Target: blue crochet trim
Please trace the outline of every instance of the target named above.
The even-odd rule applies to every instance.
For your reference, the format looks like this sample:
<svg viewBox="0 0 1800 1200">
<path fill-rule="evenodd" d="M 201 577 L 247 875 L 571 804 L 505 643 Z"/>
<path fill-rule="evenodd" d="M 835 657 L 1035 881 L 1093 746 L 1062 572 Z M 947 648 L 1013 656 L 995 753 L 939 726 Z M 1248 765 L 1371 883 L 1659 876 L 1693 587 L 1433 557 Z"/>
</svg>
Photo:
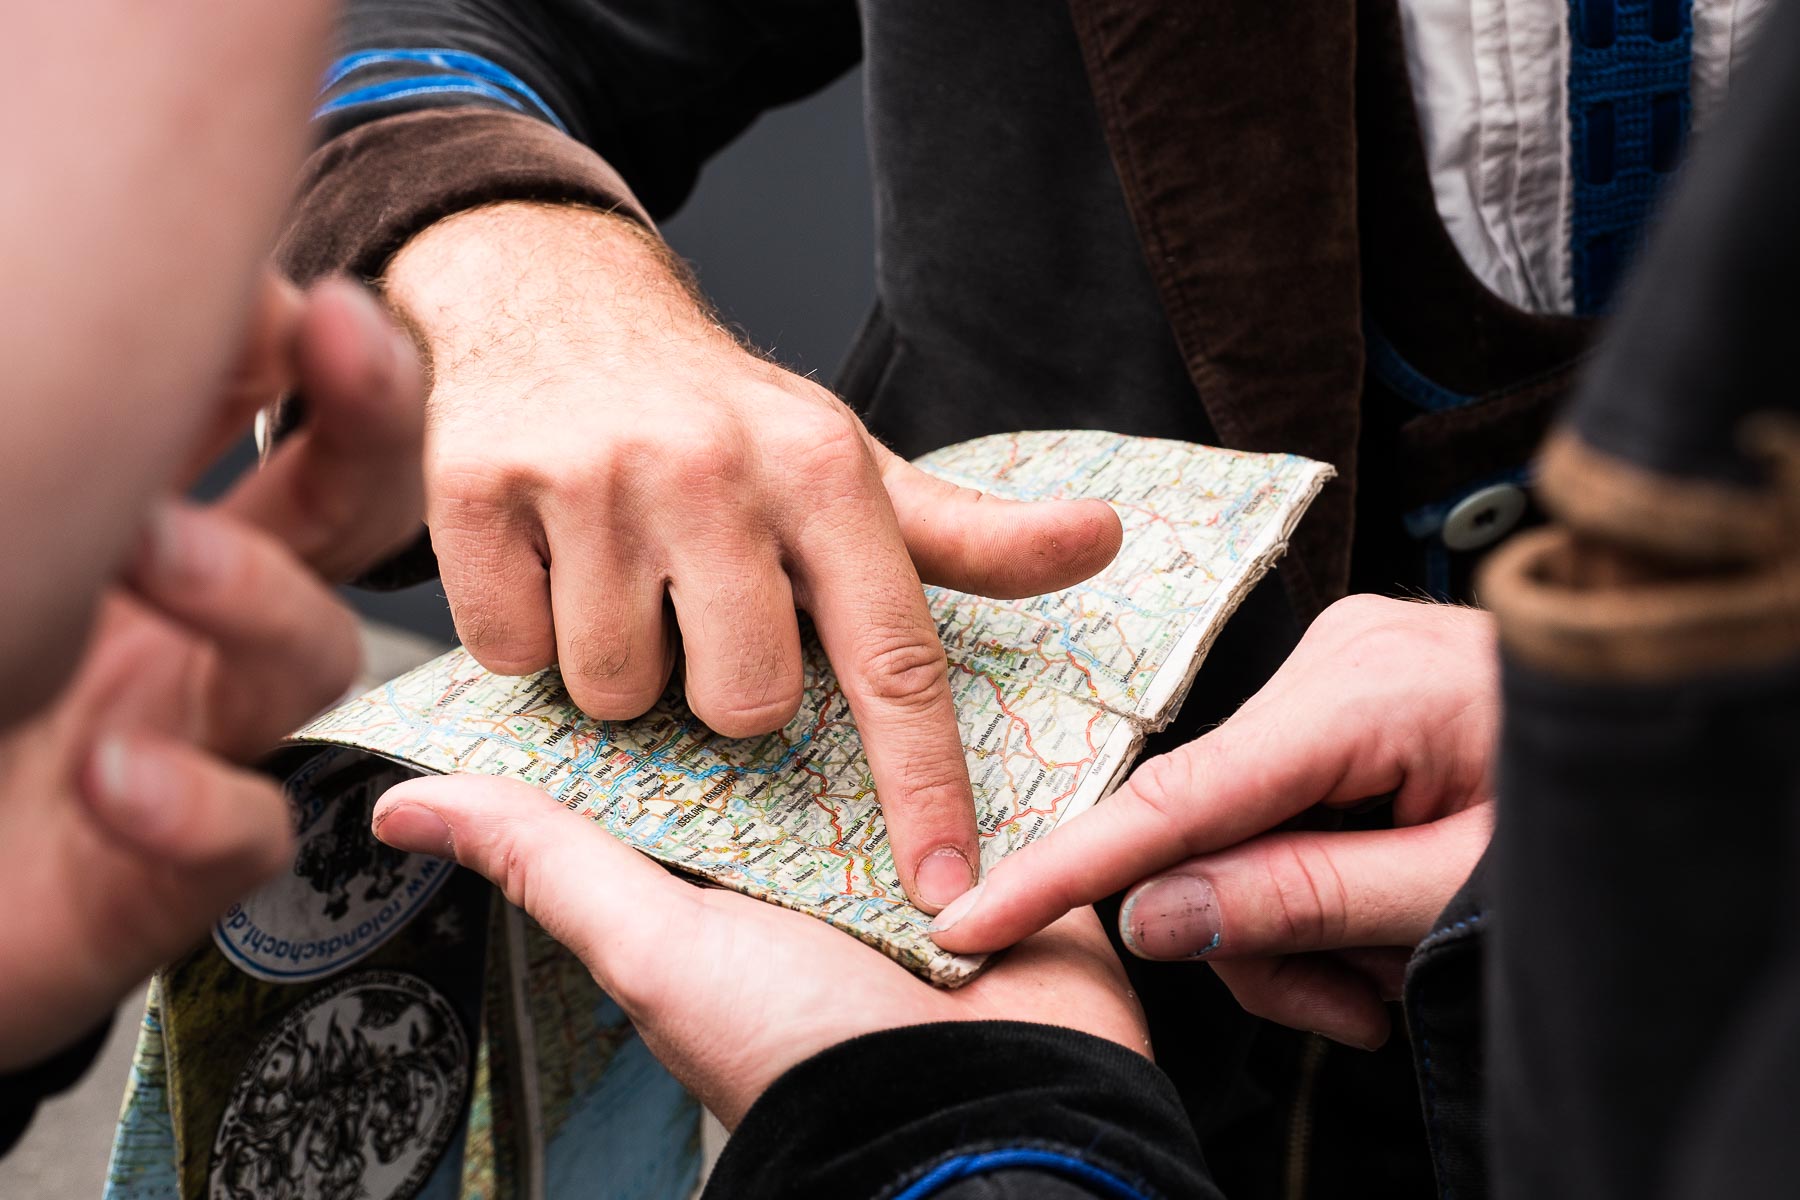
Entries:
<svg viewBox="0 0 1800 1200">
<path fill-rule="evenodd" d="M 1569 108 L 1571 171 L 1573 183 L 1570 251 L 1575 310 L 1584 316 L 1604 311 L 1638 243 L 1662 181 L 1678 162 L 1692 112 L 1689 88 L 1692 48 L 1691 0 L 1570 0 L 1570 47 Z"/>
<path fill-rule="evenodd" d="M 1025 1149 L 1010 1149 L 964 1155 L 948 1160 L 895 1196 L 892 1200 L 925 1200 L 953 1182 L 980 1175 L 1013 1168 L 1032 1168 L 1046 1171 L 1084 1184 L 1118 1200 L 1150 1200 L 1145 1194 L 1106 1170 L 1073 1156 L 1043 1150 Z"/>
<path fill-rule="evenodd" d="M 1368 369 L 1374 377 L 1399 396 L 1424 412 L 1439 412 L 1463 407 L 1474 402 L 1479 397 L 1454 391 L 1431 380 L 1404 358 L 1373 320 L 1364 320 L 1364 340 Z"/>
<path fill-rule="evenodd" d="M 526 82 L 492 61 L 470 53 L 448 49 L 383 49 L 356 52 L 339 58 L 331 66 L 321 87 L 322 94 L 346 80 L 349 76 L 368 67 L 401 64 L 432 67 L 447 74 L 407 76 L 351 90 L 324 103 L 314 112 L 315 119 L 361 105 L 429 94 L 458 93 L 496 100 L 519 112 L 534 112 L 565 133 L 569 131 L 551 107 Z"/>
</svg>

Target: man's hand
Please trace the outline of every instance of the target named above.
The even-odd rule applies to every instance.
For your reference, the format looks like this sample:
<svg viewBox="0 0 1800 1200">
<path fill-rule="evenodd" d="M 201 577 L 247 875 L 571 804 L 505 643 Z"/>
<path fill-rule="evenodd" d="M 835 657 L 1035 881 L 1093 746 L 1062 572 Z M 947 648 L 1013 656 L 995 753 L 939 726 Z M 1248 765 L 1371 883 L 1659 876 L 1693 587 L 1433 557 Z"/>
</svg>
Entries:
<svg viewBox="0 0 1800 1200">
<path fill-rule="evenodd" d="M 1412 947 L 1480 858 L 1491 828 L 1489 763 L 1500 716 L 1492 620 L 1472 610 L 1358 596 L 1340 602 L 1319 617 L 1281 670 L 1222 727 L 1173 752 L 1145 762 L 1113 797 L 992 869 L 985 883 L 939 915 L 935 939 L 952 952 L 985 952 L 1013 943 L 1075 908 L 1140 882 L 1121 911 L 1122 934 L 1133 951 L 1147 958 L 1206 958 L 1250 1011 L 1359 1045 L 1379 1044 L 1389 1032 L 1381 997 L 1393 991 L 1406 954 L 1369 951 Z M 1392 794 L 1396 829 L 1382 833 L 1266 832 L 1316 805 L 1347 807 Z"/>
<path fill-rule="evenodd" d="M 419 377 L 409 341 L 388 325 L 366 292 L 331 282 L 305 298 L 284 295 L 271 311 L 286 314 L 245 371 L 305 389 L 310 405 L 310 428 L 212 510 L 167 501 L 150 525 L 137 558 L 110 594 L 72 681 L 49 708 L 0 738 L 0 903 L 27 918 L 0 923 L 0 970 L 7 1001 L 0 1009 L 0 1071 L 43 1058 L 93 1025 L 154 966 L 186 950 L 223 908 L 285 864 L 291 855 L 290 816 L 278 785 L 240 767 L 349 687 L 360 660 L 354 622 L 317 573 L 350 574 L 374 562 L 416 529 L 420 488 L 412 471 L 420 447 Z"/>
<path fill-rule="evenodd" d="M 688 704 L 712 729 L 734 738 L 777 730 L 797 712 L 803 684 L 797 609 L 811 615 L 862 733 L 904 888 L 915 903 L 933 912 L 972 885 L 979 857 L 972 799 L 941 646 L 921 592 L 921 581 L 1010 598 L 1071 586 L 1111 561 L 1122 535 L 1116 515 L 1101 501 L 1024 504 L 998 500 L 933 479 L 890 454 L 831 393 L 748 352 L 708 314 L 656 237 L 625 218 L 570 207 L 506 204 L 459 214 L 421 233 L 391 263 L 387 294 L 424 332 L 433 366 L 426 461 L 428 524 L 459 634 L 477 661 L 502 674 L 524 674 L 558 663 L 573 701 L 601 720 L 642 715 L 666 688 L 681 647 Z"/>
<path fill-rule="evenodd" d="M 411 780 L 386 792 L 373 815 L 376 835 L 396 848 L 450 857 L 484 875 L 577 955 L 629 1016 L 650 1049 L 727 1127 L 734 1127 L 757 1097 L 788 1068 L 849 1038 L 888 1029 L 937 1021 L 1018 1020 L 1074 1027 L 1147 1055 L 1150 1047 L 1142 1014 L 1091 910 L 1068 914 L 965 987 L 951 993 L 929 986 L 873 949 L 815 919 L 727 891 L 697 888 L 679 879 L 534 788 L 513 780 L 460 776 Z"/>
</svg>

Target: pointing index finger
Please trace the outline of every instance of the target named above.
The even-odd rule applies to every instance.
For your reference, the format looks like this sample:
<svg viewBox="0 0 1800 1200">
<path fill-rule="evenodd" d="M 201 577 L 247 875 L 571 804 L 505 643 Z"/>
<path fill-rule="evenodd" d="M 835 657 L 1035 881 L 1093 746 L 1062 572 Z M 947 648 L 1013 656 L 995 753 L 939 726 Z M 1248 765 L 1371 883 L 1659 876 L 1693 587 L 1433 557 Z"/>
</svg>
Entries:
<svg viewBox="0 0 1800 1200">
<path fill-rule="evenodd" d="M 802 546 L 794 578 L 804 607 L 810 612 L 862 737 L 901 882 L 913 904 L 932 913 L 975 884 L 980 860 L 972 791 L 949 683 L 948 664 L 917 575 L 905 551 L 891 509 L 871 501 L 858 506 L 857 519 L 834 522 L 833 530 Z"/>
<path fill-rule="evenodd" d="M 1385 761 L 1358 753 L 1359 740 L 1325 714 L 1284 745 L 1274 738 L 1285 730 L 1285 709 L 1261 710 L 1247 706 L 1234 719 L 1198 740 L 1145 762 L 1112 797 L 999 864 L 980 889 L 940 915 L 932 935 L 941 947 L 955 953 L 987 952 L 1011 945 L 1073 908 L 1096 901 L 1194 855 L 1243 841 L 1314 805 L 1341 795 L 1377 795 L 1397 785 Z"/>
</svg>

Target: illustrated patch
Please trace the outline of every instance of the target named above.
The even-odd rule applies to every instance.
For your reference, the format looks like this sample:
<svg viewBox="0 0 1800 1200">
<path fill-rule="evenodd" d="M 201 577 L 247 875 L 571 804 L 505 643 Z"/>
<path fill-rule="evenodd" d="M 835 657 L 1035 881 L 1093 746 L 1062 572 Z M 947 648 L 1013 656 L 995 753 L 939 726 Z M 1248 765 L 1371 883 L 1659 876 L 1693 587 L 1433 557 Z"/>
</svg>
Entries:
<svg viewBox="0 0 1800 1200">
<path fill-rule="evenodd" d="M 223 953 L 246 973 L 269 982 L 290 983 L 324 978 L 364 958 L 402 928 L 439 889 L 455 865 L 435 857 L 401 852 L 376 841 L 369 830 L 375 801 L 391 787 L 420 773 L 391 761 L 350 750 L 332 748 L 310 757 L 284 782 L 297 822 L 298 853 L 290 871 L 228 910 L 215 926 L 213 939 Z"/>
<path fill-rule="evenodd" d="M 364 971 L 344 977 L 310 997 L 256 1046 L 239 1077 L 214 1139 L 209 1188 L 211 1200 L 255 1200 L 273 1196 L 296 1200 L 406 1200 L 425 1182 L 459 1125 L 470 1081 L 470 1042 L 456 1013 L 440 993 L 416 976 L 390 971 Z"/>
</svg>

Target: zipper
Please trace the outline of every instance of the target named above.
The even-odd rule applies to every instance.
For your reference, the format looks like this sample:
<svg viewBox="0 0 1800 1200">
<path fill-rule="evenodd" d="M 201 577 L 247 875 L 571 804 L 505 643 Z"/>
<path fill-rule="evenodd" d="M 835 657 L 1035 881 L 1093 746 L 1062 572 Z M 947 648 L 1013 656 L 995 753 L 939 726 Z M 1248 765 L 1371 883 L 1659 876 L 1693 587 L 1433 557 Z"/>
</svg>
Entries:
<svg viewBox="0 0 1800 1200">
<path fill-rule="evenodd" d="M 1289 1116 L 1283 1196 L 1287 1200 L 1304 1200 L 1307 1190 L 1314 1121 L 1314 1110 L 1318 1081 L 1329 1046 L 1327 1039 L 1317 1033 L 1308 1033 L 1305 1038 L 1300 1053 L 1294 1098 Z"/>
</svg>

